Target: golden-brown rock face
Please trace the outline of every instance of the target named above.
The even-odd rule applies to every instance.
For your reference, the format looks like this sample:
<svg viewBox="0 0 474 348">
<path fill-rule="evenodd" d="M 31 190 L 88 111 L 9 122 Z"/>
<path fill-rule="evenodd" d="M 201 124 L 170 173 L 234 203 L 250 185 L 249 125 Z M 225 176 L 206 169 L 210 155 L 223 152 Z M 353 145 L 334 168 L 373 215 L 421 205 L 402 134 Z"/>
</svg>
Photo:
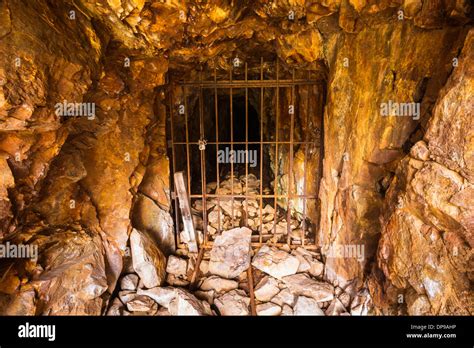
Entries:
<svg viewBox="0 0 474 348">
<path fill-rule="evenodd" d="M 473 8 L 468 0 L 451 1 L 405 0 L 360 1 L 350 0 L 314 1 L 193 1 L 123 0 L 38 1 L 5 0 L 0 2 L 0 243 L 26 244 L 38 249 L 35 259 L 0 258 L 0 314 L 59 315 L 103 315 L 120 276 L 125 270 L 131 231 L 141 236 L 139 245 L 152 255 L 158 284 L 164 279 L 164 256 L 175 251 L 174 221 L 171 215 L 170 172 L 167 145 L 167 84 L 171 77 L 195 76 L 200 67 L 215 68 L 221 77 L 236 56 L 254 69 L 263 57 L 264 62 L 279 60 L 282 66 L 318 75 L 321 110 L 313 111 L 310 124 L 318 123 L 324 106 L 324 158 L 311 150 L 309 188 L 320 195 L 307 212 L 320 223 L 316 241 L 326 259 L 324 277 L 353 295 L 362 288 L 369 288 L 377 313 L 398 314 L 472 314 L 472 276 L 474 147 L 473 140 Z M 418 117 L 382 116 L 382 103 L 421 103 Z M 363 258 L 331 257 L 331 250 L 340 246 L 362 246 Z M 295 182 L 301 179 L 305 154 L 297 152 L 295 162 Z M 75 104 L 79 103 L 88 109 L 78 116 Z M 270 65 L 265 65 L 265 73 L 274 73 Z M 322 179 L 316 174 L 322 161 Z"/>
<path fill-rule="evenodd" d="M 409 315 L 438 314 L 472 314 L 474 310 L 474 301 L 471 284 L 473 277 L 473 258 L 474 232 L 472 203 L 474 198 L 473 173 L 474 166 L 473 139 L 474 41 L 474 31 L 471 30 L 465 41 L 459 66 L 455 68 L 446 85 L 442 90 L 435 106 L 425 136 L 411 148 L 409 155 L 401 161 L 388 191 L 382 217 L 382 235 L 378 248 L 378 263 L 386 278 L 384 285 L 396 289 L 390 289 L 392 294 L 398 293 L 406 296 L 406 309 Z M 388 296 L 378 299 L 392 305 L 396 301 Z"/>
</svg>

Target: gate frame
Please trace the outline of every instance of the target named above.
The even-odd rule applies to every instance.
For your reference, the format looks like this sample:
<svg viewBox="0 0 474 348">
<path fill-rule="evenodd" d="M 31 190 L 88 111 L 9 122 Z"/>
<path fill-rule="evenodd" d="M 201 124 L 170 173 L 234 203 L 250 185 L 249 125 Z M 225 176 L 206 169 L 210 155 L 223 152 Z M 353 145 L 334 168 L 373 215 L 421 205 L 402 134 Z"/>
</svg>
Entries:
<svg viewBox="0 0 474 348">
<path fill-rule="evenodd" d="M 168 143 L 172 154 L 172 170 L 174 175 L 176 168 L 175 146 L 186 145 L 186 169 L 184 173 L 187 178 L 187 185 L 190 207 L 192 199 L 197 198 L 202 200 L 203 240 L 200 244 L 201 251 L 198 259 L 202 259 L 202 251 L 212 248 L 213 242 L 208 240 L 207 198 L 217 198 L 217 205 L 220 210 L 220 199 L 231 199 L 232 211 L 232 227 L 234 222 L 234 199 L 255 199 L 259 201 L 259 242 L 251 242 L 252 248 L 258 248 L 264 245 L 262 232 L 263 226 L 263 199 L 273 199 L 275 212 L 274 223 L 274 233 L 276 233 L 278 199 L 285 198 L 287 203 L 286 211 L 287 227 L 287 242 L 271 243 L 278 248 L 287 245 L 291 248 L 301 247 L 312 250 L 318 249 L 316 245 L 316 229 L 314 232 L 314 244 L 305 243 L 306 219 L 306 205 L 307 199 L 317 199 L 319 194 L 319 184 L 317 186 L 316 195 L 307 195 L 307 176 L 306 172 L 308 157 L 308 146 L 312 145 L 320 149 L 320 156 L 323 156 L 323 115 L 320 122 L 319 143 L 309 141 L 310 100 L 311 91 L 308 87 L 307 99 L 306 132 L 304 142 L 294 142 L 294 124 L 296 108 L 290 115 L 290 141 L 278 141 L 280 110 L 279 106 L 280 88 L 291 88 L 291 106 L 295 104 L 295 87 L 299 85 L 319 85 L 321 80 L 311 80 L 311 73 L 308 69 L 308 79 L 295 79 L 295 69 L 292 69 L 292 78 L 283 80 L 279 78 L 280 72 L 279 61 L 276 59 L 276 80 L 264 80 L 263 58 L 260 58 L 260 80 L 248 80 L 248 68 L 245 62 L 245 80 L 233 80 L 233 65 L 231 61 L 228 80 L 217 80 L 216 64 L 214 64 L 214 79 L 210 81 L 203 81 L 203 71 L 201 67 L 198 81 L 169 81 L 169 114 L 171 139 Z M 218 153 L 219 145 L 230 145 L 232 152 L 235 145 L 244 145 L 248 154 L 248 145 L 260 145 L 260 183 L 259 194 L 248 195 L 248 162 L 245 163 L 246 184 L 245 182 L 245 194 L 235 195 L 233 189 L 234 173 L 233 162 L 231 162 L 231 195 L 208 194 L 206 190 L 206 167 L 205 146 L 216 146 L 216 193 L 220 186 Z M 290 145 L 289 173 L 293 173 L 294 145 L 305 145 L 303 189 L 303 195 L 292 194 L 292 180 L 288 180 L 288 192 L 284 195 L 276 194 L 278 175 L 278 160 L 275 163 L 274 193 L 267 195 L 263 194 L 263 145 L 275 146 L 275 158 L 278 158 L 278 145 Z M 245 129 L 246 142 L 233 142 L 233 88 L 245 88 Z M 260 141 L 248 142 L 248 88 L 260 88 Z M 274 141 L 263 141 L 264 92 L 265 88 L 276 88 L 276 120 Z M 218 89 L 229 89 L 231 138 L 230 142 L 219 142 Z M 197 143 L 189 141 L 187 87 L 199 87 L 198 103 L 199 107 L 199 117 L 200 139 Z M 216 142 L 209 142 L 205 141 L 203 89 L 214 89 Z M 174 106 L 173 89 L 175 85 L 181 86 L 183 90 L 184 110 L 186 140 L 182 142 L 175 142 L 174 135 L 174 115 L 176 111 Z M 301 244 L 291 243 L 290 233 L 291 229 L 291 217 L 292 203 L 294 199 L 303 199 L 302 231 Z M 201 194 L 192 194 L 191 188 L 190 161 L 190 146 L 200 146 L 201 182 Z M 175 232 L 177 244 L 180 239 L 179 232 L 179 206 L 176 191 L 176 186 L 173 179 L 173 193 L 175 216 Z M 317 179 L 319 183 L 322 175 L 322 157 L 320 157 Z M 221 232 L 221 214 L 219 214 L 217 234 Z M 246 226 L 248 221 L 248 203 L 246 209 Z"/>
</svg>

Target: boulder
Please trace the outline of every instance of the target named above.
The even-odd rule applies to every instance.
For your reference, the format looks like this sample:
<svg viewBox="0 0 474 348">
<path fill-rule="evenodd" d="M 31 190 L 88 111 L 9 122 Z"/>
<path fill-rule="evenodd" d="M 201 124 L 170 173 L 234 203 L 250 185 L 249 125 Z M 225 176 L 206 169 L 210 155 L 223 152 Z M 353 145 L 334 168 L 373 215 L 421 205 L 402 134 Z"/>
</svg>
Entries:
<svg viewBox="0 0 474 348">
<path fill-rule="evenodd" d="M 168 309 L 171 315 L 184 316 L 195 316 L 212 315 L 212 313 L 209 304 L 198 299 L 190 293 L 182 289 L 175 289 L 175 296 L 170 302 Z"/>
<path fill-rule="evenodd" d="M 260 301 L 265 302 L 270 301 L 274 296 L 280 292 L 280 290 L 278 286 L 278 281 L 274 278 L 267 276 L 266 276 L 259 282 L 255 288 L 254 293 L 256 299 Z"/>
<path fill-rule="evenodd" d="M 245 316 L 250 314 L 248 307 L 250 303 L 250 299 L 243 290 L 232 290 L 215 299 L 214 302 L 222 316 L 230 315 L 234 315 Z"/>
<path fill-rule="evenodd" d="M 346 312 L 346 310 L 344 306 L 338 298 L 334 298 L 331 302 L 325 313 L 329 316 L 336 316 Z"/>
<path fill-rule="evenodd" d="M 132 300 L 131 300 L 126 304 L 128 311 L 133 312 L 137 311 L 140 312 L 146 312 L 152 309 L 153 305 L 157 305 L 155 303 L 150 297 L 142 295 L 138 295 Z"/>
<path fill-rule="evenodd" d="M 294 315 L 293 308 L 290 306 L 286 304 L 285 303 L 282 307 L 281 317 L 282 316 L 292 316 Z"/>
<path fill-rule="evenodd" d="M 281 307 L 273 303 L 269 302 L 257 305 L 256 309 L 258 317 L 259 316 L 276 316 L 280 315 L 282 311 Z"/>
<path fill-rule="evenodd" d="M 288 288 L 284 288 L 286 289 L 281 290 L 278 294 L 271 299 L 272 302 L 281 306 L 285 304 L 292 307 L 294 306 L 296 297 L 292 294 Z"/>
<path fill-rule="evenodd" d="M 137 275 L 135 274 L 127 274 L 121 279 L 120 286 L 121 290 L 128 290 L 132 291 L 136 290 L 138 285 L 139 279 Z"/>
<path fill-rule="evenodd" d="M 163 307 L 168 308 L 171 301 L 175 296 L 175 289 L 170 287 L 157 287 L 153 288 L 144 290 L 143 289 L 139 289 L 138 288 L 137 295 L 144 295 L 149 297 L 159 304 L 159 305 Z"/>
<path fill-rule="evenodd" d="M 145 234 L 133 228 L 130 238 L 130 242 L 132 257 L 133 268 L 140 277 L 146 287 L 150 288 L 158 286 L 162 284 L 165 278 L 165 268 L 166 260 L 164 255 L 155 244 L 153 240 Z"/>
<path fill-rule="evenodd" d="M 282 279 L 283 277 L 295 274 L 298 270 L 300 263 L 296 257 L 289 254 L 274 247 L 270 247 L 266 245 L 262 246 L 253 259 L 252 264 L 254 267 L 278 279 Z"/>
<path fill-rule="evenodd" d="M 294 315 L 307 315 L 324 316 L 324 313 L 320 308 L 317 301 L 312 298 L 304 296 L 299 296 L 296 301 L 295 305 L 293 309 L 294 313 Z"/>
<path fill-rule="evenodd" d="M 249 228 L 243 227 L 241 228 L 237 228 L 222 232 L 222 235 L 216 237 L 213 247 L 210 254 L 209 271 L 211 273 L 226 278 L 230 279 L 238 277 L 243 272 L 247 270 L 250 265 L 251 239 L 251 235 L 252 231 Z"/>
<path fill-rule="evenodd" d="M 176 276 L 186 276 L 188 263 L 187 260 L 178 257 L 174 255 L 169 255 L 168 260 L 166 268 L 166 272 L 172 274 Z"/>
<path fill-rule="evenodd" d="M 331 301 L 334 297 L 334 289 L 332 285 L 324 282 L 317 281 L 311 278 L 304 274 L 297 274 L 285 277 L 282 279 L 285 284 L 294 295 L 310 297 L 319 302 Z"/>
<path fill-rule="evenodd" d="M 209 277 L 204 279 L 201 285 L 200 284 L 200 289 L 204 291 L 214 290 L 218 293 L 222 293 L 230 291 L 238 288 L 238 283 L 237 281 L 221 278 L 217 276 L 211 276 Z"/>
</svg>

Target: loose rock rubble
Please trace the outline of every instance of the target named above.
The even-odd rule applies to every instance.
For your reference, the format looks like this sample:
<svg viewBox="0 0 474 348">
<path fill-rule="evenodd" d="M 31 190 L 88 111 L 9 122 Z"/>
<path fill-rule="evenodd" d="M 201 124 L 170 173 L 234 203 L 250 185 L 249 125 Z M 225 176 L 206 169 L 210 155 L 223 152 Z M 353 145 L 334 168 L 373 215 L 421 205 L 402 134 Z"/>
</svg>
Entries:
<svg viewBox="0 0 474 348">
<path fill-rule="evenodd" d="M 288 233 L 288 227 L 286 210 L 279 207 L 275 210 L 273 199 L 267 201 L 264 199 L 260 209 L 260 202 L 257 198 L 239 199 L 226 198 L 206 198 L 206 212 L 203 212 L 203 201 L 198 199 L 193 202 L 192 209 L 194 225 L 198 231 L 198 235 L 202 238 L 203 232 L 203 214 L 207 214 L 208 227 L 207 231 L 209 240 L 215 240 L 219 235 L 218 231 L 226 231 L 236 227 L 249 226 L 253 241 L 258 241 L 261 229 L 262 241 L 286 242 Z M 238 176 L 234 174 L 233 182 L 229 176 L 219 184 L 219 189 L 216 182 L 207 183 L 207 194 L 231 195 L 233 189 L 233 195 L 258 195 L 260 188 L 260 180 L 252 174 Z M 302 215 L 291 216 L 290 227 L 290 239 L 293 244 L 301 244 L 303 236 L 308 243 L 312 238 L 312 228 L 310 223 L 306 222 L 303 229 Z M 263 194 L 271 192 L 269 188 L 264 187 Z"/>
<path fill-rule="evenodd" d="M 115 298 L 111 299 L 107 315 L 251 315 L 252 311 L 248 272 L 251 266 L 255 304 L 255 315 L 261 316 L 298 315 L 367 315 L 370 310 L 371 300 L 367 290 L 352 294 L 332 285 L 324 280 L 324 264 L 320 253 L 299 247 L 288 252 L 273 245 L 264 245 L 254 252 L 251 247 L 251 229 L 243 227 L 227 230 L 217 237 L 211 251 L 207 254 L 210 260 L 202 259 L 194 284 L 190 286 L 193 275 L 196 269 L 196 256 L 178 248 L 175 255 L 168 255 L 166 266 L 166 277 L 162 276 L 164 284 L 160 285 L 155 282 L 146 282 L 134 268 L 127 267 L 126 272 L 119 281 L 120 290 Z M 142 262 L 145 250 L 152 250 L 145 239 L 141 239 L 132 255 L 132 264 L 137 265 L 136 257 Z"/>
</svg>

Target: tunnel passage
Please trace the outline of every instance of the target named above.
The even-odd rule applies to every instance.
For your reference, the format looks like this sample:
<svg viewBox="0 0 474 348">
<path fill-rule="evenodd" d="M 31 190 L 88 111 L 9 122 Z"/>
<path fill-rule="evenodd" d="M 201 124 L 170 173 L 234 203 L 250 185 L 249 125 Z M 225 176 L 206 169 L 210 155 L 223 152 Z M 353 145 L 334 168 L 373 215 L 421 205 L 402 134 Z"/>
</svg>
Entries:
<svg viewBox="0 0 474 348">
<path fill-rule="evenodd" d="M 171 81 L 169 91 L 170 108 L 168 132 L 171 173 L 183 172 L 190 197 L 191 210 L 195 227 L 205 247 L 212 247 L 212 241 L 221 231 L 244 226 L 252 230 L 252 242 L 255 247 L 270 240 L 277 245 L 287 244 L 293 247 L 315 248 L 315 233 L 319 219 L 318 188 L 321 175 L 322 81 L 313 78 L 308 71 L 297 72 L 274 63 L 272 72 L 256 74 L 250 74 L 246 71 L 240 76 L 219 79 L 211 74 L 194 81 L 187 79 Z M 182 242 L 180 236 L 183 229 L 179 204 L 175 202 L 174 213 L 178 244 Z"/>
</svg>

